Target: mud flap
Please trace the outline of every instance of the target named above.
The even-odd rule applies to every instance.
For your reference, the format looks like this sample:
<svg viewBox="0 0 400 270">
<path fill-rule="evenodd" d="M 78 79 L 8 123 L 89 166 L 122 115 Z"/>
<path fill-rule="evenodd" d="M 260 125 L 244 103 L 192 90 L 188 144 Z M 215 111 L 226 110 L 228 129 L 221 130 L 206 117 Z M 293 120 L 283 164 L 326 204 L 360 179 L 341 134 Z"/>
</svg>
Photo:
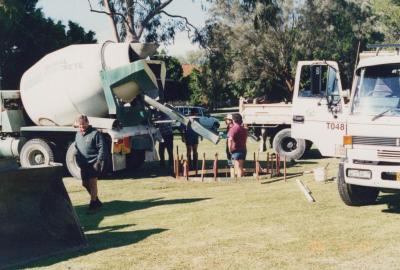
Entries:
<svg viewBox="0 0 400 270">
<path fill-rule="evenodd" d="M 187 126 L 188 125 L 190 124 L 192 129 L 201 136 L 206 139 L 216 144 L 219 142 L 219 135 L 218 135 L 211 131 L 206 128 L 199 123 L 195 121 L 191 121 L 189 118 L 184 116 L 172 108 L 166 106 L 160 103 L 146 95 L 144 95 L 144 101 L 150 105 L 156 108 L 165 114 L 171 119 L 179 122 Z"/>
<path fill-rule="evenodd" d="M 46 257 L 68 251 L 76 250 L 87 246 L 87 240 L 82 230 L 67 192 L 62 181 L 63 168 L 60 164 L 48 167 L 8 169 L 0 169 L 0 269 L 13 267 Z"/>
</svg>

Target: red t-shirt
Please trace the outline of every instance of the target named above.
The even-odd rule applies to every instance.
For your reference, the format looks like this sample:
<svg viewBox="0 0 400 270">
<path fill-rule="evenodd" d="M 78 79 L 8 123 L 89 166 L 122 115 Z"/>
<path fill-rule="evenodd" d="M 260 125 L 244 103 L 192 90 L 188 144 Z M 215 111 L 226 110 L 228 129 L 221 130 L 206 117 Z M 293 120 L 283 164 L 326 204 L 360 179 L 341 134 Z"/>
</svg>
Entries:
<svg viewBox="0 0 400 270">
<path fill-rule="evenodd" d="M 246 129 L 242 126 L 236 123 L 229 129 L 228 136 L 232 141 L 232 152 L 239 151 L 246 151 L 246 143 L 248 134 Z"/>
</svg>

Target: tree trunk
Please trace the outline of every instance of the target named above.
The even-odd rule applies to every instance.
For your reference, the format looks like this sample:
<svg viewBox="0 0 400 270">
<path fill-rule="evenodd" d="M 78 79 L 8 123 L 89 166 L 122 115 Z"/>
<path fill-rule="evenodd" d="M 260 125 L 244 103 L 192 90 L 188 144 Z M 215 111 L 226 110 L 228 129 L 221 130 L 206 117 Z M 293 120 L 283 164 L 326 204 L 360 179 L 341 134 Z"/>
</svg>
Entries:
<svg viewBox="0 0 400 270">
<path fill-rule="evenodd" d="M 111 10 L 109 0 L 103 0 L 104 7 L 106 12 L 111 15 L 108 16 L 112 24 L 113 28 L 114 35 L 115 41 L 120 42 L 120 38 L 117 27 L 117 23 L 114 18 L 113 13 Z"/>
</svg>

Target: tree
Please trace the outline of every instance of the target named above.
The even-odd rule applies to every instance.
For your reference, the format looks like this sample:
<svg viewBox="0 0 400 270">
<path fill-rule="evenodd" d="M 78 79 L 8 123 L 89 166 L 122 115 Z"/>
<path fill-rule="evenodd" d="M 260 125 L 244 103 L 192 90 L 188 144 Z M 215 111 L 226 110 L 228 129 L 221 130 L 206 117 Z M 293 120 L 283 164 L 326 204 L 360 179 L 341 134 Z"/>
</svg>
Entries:
<svg viewBox="0 0 400 270">
<path fill-rule="evenodd" d="M 385 42 L 390 43 L 398 43 L 400 40 L 400 0 L 373 0 L 373 8 L 379 18 L 377 27 L 379 31 L 383 33 L 385 37 Z"/>
<path fill-rule="evenodd" d="M 367 42 L 382 41 L 382 34 L 378 32 L 375 26 L 376 18 L 369 1 L 347 0 L 307 0 L 303 1 L 287 0 L 234 0 L 228 1 L 216 0 L 210 11 L 214 19 L 209 21 L 198 40 L 207 51 L 208 65 L 211 76 L 209 80 L 214 81 L 213 86 L 214 100 L 224 100 L 227 93 L 234 91 L 236 97 L 241 96 L 251 97 L 267 94 L 269 101 L 290 100 L 294 86 L 294 76 L 296 64 L 300 60 L 323 59 L 339 61 L 346 83 L 351 77 L 359 41 L 363 48 Z"/>
<path fill-rule="evenodd" d="M 167 42 L 174 38 L 176 31 L 181 31 L 185 30 L 189 32 L 196 29 L 188 20 L 186 17 L 175 14 L 171 14 L 165 10 L 174 0 L 155 0 L 151 1 L 147 0 L 99 0 L 98 3 L 103 9 L 94 9 L 91 0 L 88 0 L 89 5 L 92 12 L 102 13 L 108 15 L 113 28 L 116 41 L 137 42 L 141 41 L 152 42 Z"/>
<path fill-rule="evenodd" d="M 164 62 L 166 67 L 166 78 L 165 91 L 163 97 L 165 101 L 180 100 L 184 100 L 188 98 L 187 87 L 185 83 L 182 79 L 183 79 L 183 70 L 180 62 L 177 58 L 166 55 L 165 51 L 161 51 L 161 53 L 151 57 L 155 60 L 160 60 Z"/>
<path fill-rule="evenodd" d="M 3 40 L 0 44 L 0 73 L 2 76 L 2 87 L 6 89 L 18 89 L 20 78 L 25 71 L 42 57 L 48 53 L 66 46 L 70 44 L 83 43 L 96 43 L 95 35 L 92 31 L 86 32 L 77 23 L 69 22 L 68 32 L 60 21 L 56 22 L 49 18 L 45 18 L 41 10 L 36 8 L 37 0 L 2 0 L 0 8 L 0 40 Z"/>
</svg>

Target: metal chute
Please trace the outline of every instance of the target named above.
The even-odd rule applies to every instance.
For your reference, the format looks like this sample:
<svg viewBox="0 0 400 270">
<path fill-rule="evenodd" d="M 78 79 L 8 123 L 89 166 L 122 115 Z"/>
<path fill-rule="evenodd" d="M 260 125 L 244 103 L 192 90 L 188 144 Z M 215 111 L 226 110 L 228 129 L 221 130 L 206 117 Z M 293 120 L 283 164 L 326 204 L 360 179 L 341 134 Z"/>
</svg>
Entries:
<svg viewBox="0 0 400 270">
<path fill-rule="evenodd" d="M 191 121 L 190 117 L 186 117 L 181 114 L 172 108 L 166 106 L 158 102 L 150 97 L 146 95 L 144 95 L 144 101 L 150 105 L 156 108 L 165 114 L 172 120 L 178 121 L 179 122 L 187 126 L 190 125 L 193 130 L 201 136 L 206 139 L 216 144 L 219 142 L 219 135 L 218 135 L 211 131 L 206 128 L 196 121 Z"/>
</svg>

